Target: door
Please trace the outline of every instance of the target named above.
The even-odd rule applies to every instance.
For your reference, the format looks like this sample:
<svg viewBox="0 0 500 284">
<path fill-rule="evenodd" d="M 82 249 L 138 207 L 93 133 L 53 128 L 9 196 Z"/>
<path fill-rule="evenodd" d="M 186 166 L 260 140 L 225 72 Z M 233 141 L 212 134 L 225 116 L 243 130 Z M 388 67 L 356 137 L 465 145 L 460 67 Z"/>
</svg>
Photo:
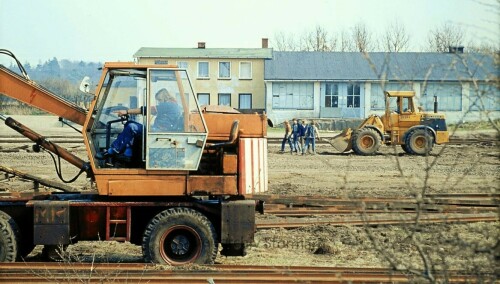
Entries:
<svg viewBox="0 0 500 284">
<path fill-rule="evenodd" d="M 185 70 L 167 69 L 148 69 L 148 83 L 147 128 L 146 169 L 171 170 L 197 170 L 207 136 L 206 126 Z"/>
</svg>

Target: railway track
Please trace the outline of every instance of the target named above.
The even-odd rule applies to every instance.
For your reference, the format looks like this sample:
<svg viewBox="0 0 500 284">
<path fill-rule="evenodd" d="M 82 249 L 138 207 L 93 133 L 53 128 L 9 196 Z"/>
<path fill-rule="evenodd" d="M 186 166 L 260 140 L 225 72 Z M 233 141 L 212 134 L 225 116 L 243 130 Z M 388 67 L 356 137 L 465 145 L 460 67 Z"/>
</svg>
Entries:
<svg viewBox="0 0 500 284">
<path fill-rule="evenodd" d="M 489 194 L 474 193 L 476 194 L 432 195 L 427 195 L 419 201 L 414 198 L 401 197 L 389 198 L 336 198 L 321 196 L 253 195 L 254 199 L 265 201 L 265 213 L 272 214 L 278 216 L 290 216 L 301 217 L 315 215 L 348 214 L 358 214 L 362 213 L 369 214 L 397 214 L 413 213 L 417 210 L 426 213 L 462 213 L 473 214 L 493 212 L 497 212 L 500 204 L 500 194 L 493 193 Z"/>
<path fill-rule="evenodd" d="M 244 265 L 220 265 L 183 267 L 179 268 L 159 265 L 135 263 L 50 263 L 29 262 L 25 263 L 0 263 L 0 283 L 26 283 L 75 282 L 92 283 L 96 282 L 169 283 L 282 283 L 300 282 L 311 283 L 388 283 L 418 281 L 425 280 L 422 276 L 413 275 L 404 271 L 396 271 L 384 268 L 327 267 L 293 266 L 266 266 Z M 475 276 L 464 274 L 458 271 L 448 271 L 444 272 L 434 272 L 434 277 L 451 282 L 470 282 L 476 280 Z"/>
<path fill-rule="evenodd" d="M 356 226 L 401 225 L 415 222 L 416 211 L 420 212 L 418 221 L 423 224 L 448 223 L 493 222 L 499 221 L 500 195 L 496 193 L 490 194 L 475 193 L 471 194 L 450 194 L 428 195 L 419 202 L 413 198 L 367 198 L 349 199 L 320 196 L 291 196 L 269 195 L 256 195 L 252 198 L 265 201 L 265 214 L 284 218 L 257 218 L 257 229 L 284 228 L 295 228 L 313 225 L 325 225 L 342 226 L 347 225 Z"/>
<path fill-rule="evenodd" d="M 415 224 L 416 220 L 414 216 L 402 216 L 397 214 L 389 216 L 378 216 L 370 214 L 364 214 L 357 217 L 347 216 L 339 216 L 328 218 L 297 218 L 275 219 L 268 220 L 266 219 L 261 220 L 257 219 L 256 224 L 257 229 L 267 229 L 276 228 L 293 229 L 315 225 L 348 226 L 370 226 L 393 225 L 402 225 Z M 430 215 L 426 214 L 420 214 L 418 221 L 419 224 L 440 224 L 462 223 L 485 222 L 496 222 L 500 221 L 498 214 L 494 213 L 490 213 L 486 214 L 434 214 Z"/>
</svg>

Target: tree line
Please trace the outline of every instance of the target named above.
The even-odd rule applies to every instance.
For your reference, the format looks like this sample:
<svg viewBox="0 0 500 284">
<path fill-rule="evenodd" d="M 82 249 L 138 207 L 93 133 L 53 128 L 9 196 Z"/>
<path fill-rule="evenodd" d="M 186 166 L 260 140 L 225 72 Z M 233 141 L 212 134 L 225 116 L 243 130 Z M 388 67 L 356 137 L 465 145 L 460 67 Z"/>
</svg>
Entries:
<svg viewBox="0 0 500 284">
<path fill-rule="evenodd" d="M 499 47 L 498 42 L 492 43 L 484 41 L 479 42 L 475 42 L 471 40 L 467 41 L 466 31 L 461 26 L 445 23 L 429 31 L 427 35 L 427 42 L 421 48 L 421 50 L 414 50 L 411 45 L 412 37 L 403 24 L 398 21 L 388 24 L 382 34 L 377 34 L 369 29 L 363 22 L 359 22 L 350 28 L 341 30 L 337 32 L 332 32 L 323 26 L 318 25 L 311 29 L 306 31 L 299 35 L 282 31 L 275 33 L 272 39 L 273 48 L 278 51 L 302 51 L 341 52 L 406 52 L 410 51 L 429 52 L 448 52 L 450 47 L 454 47 L 463 46 L 467 52 L 491 53 L 499 51 Z"/>
</svg>

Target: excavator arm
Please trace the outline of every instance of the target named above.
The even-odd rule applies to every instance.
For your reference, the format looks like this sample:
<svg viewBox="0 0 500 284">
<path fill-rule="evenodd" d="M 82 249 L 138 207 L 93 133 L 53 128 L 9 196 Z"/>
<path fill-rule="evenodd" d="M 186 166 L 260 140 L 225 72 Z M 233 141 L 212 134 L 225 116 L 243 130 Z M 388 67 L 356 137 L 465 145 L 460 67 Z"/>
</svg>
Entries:
<svg viewBox="0 0 500 284">
<path fill-rule="evenodd" d="M 48 90 L 44 88 L 28 78 L 23 77 L 1 65 L 0 66 L 0 93 L 7 96 L 58 116 L 82 126 L 84 125 L 87 114 L 86 110 L 72 103 L 67 101 Z"/>
<path fill-rule="evenodd" d="M 13 58 L 17 63 L 22 74 L 22 76 L 10 70 L 2 65 L 0 65 L 0 93 L 9 97 L 51 113 L 82 126 L 86 122 L 87 111 L 73 103 L 67 101 L 39 85 L 31 80 L 18 60 L 10 51 L 4 49 L 0 49 L 0 54 L 6 54 Z M 67 161 L 80 169 L 80 173 L 75 178 L 70 181 L 65 181 L 58 170 L 58 174 L 61 179 L 66 182 L 73 182 L 81 173 L 86 172 L 88 177 L 94 177 L 89 164 L 65 149 L 49 141 L 39 134 L 11 118 L 0 114 L 0 120 L 5 121 L 5 124 L 36 143 L 39 149 L 41 147 L 55 154 L 59 157 Z"/>
</svg>

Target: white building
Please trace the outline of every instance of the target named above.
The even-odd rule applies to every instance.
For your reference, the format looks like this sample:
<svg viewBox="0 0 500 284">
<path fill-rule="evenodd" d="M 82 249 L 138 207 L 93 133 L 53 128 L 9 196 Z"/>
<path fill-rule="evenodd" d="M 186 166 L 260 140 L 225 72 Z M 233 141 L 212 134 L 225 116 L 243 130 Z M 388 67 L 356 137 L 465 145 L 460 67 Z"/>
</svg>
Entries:
<svg viewBox="0 0 500 284">
<path fill-rule="evenodd" d="M 491 56 L 483 54 L 463 53 L 377 53 L 342 52 L 275 52 L 272 60 L 266 61 L 264 78 L 266 87 L 266 111 L 270 120 L 270 124 L 275 125 L 292 118 L 364 118 L 373 113 L 382 114 L 385 106 L 383 94 L 383 90 L 412 90 L 416 92 L 417 103 L 427 111 L 433 111 L 433 100 L 436 95 L 439 103 L 439 111 L 446 114 L 448 123 L 455 123 L 459 121 L 475 121 L 484 119 L 488 116 L 494 119 L 500 117 L 499 70 Z"/>
</svg>

